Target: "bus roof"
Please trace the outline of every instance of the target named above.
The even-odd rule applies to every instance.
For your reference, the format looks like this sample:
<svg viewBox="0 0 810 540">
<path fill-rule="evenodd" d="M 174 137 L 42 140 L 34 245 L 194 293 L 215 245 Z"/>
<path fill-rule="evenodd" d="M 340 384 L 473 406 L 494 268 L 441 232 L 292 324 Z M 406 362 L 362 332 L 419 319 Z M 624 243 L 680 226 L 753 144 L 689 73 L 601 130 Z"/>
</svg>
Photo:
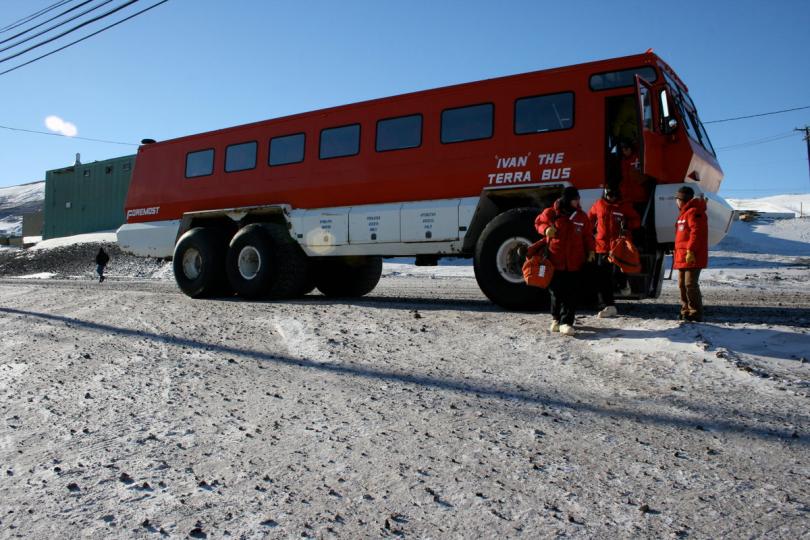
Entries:
<svg viewBox="0 0 810 540">
<path fill-rule="evenodd" d="M 616 69 L 627 68 L 640 65 L 655 65 L 667 70 L 669 75 L 686 88 L 686 86 L 663 60 L 650 50 L 644 53 L 565 66 L 484 79 L 434 88 L 393 95 L 319 109 L 222 128 L 183 136 L 141 146 L 139 150 L 157 145 L 161 146 L 175 143 L 184 142 L 194 138 L 227 133 L 231 131 L 268 123 L 285 122 L 316 115 L 324 115 L 334 112 L 384 103 L 391 101 L 423 96 L 436 95 L 457 90 L 466 87 L 470 87 L 499 81 L 506 82 L 527 76 L 542 75 L 554 75 L 574 71 L 584 71 L 591 70 L 595 72 L 609 70 L 611 65 Z"/>
</svg>

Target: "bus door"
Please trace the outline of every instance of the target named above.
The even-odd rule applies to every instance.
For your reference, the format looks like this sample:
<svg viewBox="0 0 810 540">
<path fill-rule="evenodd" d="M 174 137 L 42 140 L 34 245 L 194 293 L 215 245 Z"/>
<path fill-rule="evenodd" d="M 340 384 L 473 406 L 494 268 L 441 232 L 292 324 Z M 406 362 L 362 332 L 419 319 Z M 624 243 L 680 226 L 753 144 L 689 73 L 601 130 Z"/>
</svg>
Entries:
<svg viewBox="0 0 810 540">
<path fill-rule="evenodd" d="M 665 86 L 661 85 L 654 86 L 636 74 L 636 92 L 638 108 L 639 130 L 638 154 L 641 161 L 640 169 L 643 174 L 654 179 L 662 179 L 664 167 L 663 158 L 663 151 L 666 140 L 663 134 L 657 128 L 659 124 L 656 120 L 656 112 L 653 106 L 654 97 L 663 91 L 663 106 L 668 108 Z M 662 114 L 659 118 L 669 117 L 669 114 Z"/>
</svg>

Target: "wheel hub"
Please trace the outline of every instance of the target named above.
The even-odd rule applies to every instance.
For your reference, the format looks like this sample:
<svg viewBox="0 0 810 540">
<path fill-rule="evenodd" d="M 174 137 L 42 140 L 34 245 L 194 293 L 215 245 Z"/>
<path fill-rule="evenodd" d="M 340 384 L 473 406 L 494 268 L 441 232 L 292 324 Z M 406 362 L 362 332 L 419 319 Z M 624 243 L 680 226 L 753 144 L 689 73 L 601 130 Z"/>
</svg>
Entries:
<svg viewBox="0 0 810 540">
<path fill-rule="evenodd" d="M 200 276 L 202 269 L 202 258 L 200 252 L 195 248 L 190 248 L 185 251 L 182 260 L 182 269 L 185 277 L 191 280 L 195 280 Z"/>
<path fill-rule="evenodd" d="M 505 280 L 511 283 L 524 283 L 523 279 L 522 266 L 525 259 L 519 255 L 518 249 L 522 247 L 527 247 L 532 244 L 526 237 L 512 237 L 505 240 L 498 249 L 496 256 L 496 263 L 499 274 Z"/>
<path fill-rule="evenodd" d="M 261 269 L 262 264 L 261 257 L 257 249 L 252 246 L 245 246 L 240 251 L 237 262 L 240 275 L 246 280 L 251 280 L 255 278 Z"/>
</svg>

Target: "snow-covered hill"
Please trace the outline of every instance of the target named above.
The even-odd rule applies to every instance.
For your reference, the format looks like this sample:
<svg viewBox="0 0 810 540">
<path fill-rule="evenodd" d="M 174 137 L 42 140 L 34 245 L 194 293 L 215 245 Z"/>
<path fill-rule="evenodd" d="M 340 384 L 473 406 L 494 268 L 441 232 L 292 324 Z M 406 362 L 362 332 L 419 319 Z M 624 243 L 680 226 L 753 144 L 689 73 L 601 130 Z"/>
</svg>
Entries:
<svg viewBox="0 0 810 540">
<path fill-rule="evenodd" d="M 22 185 L 0 188 L 0 236 L 20 236 L 22 229 L 22 214 L 42 210 L 45 191 L 45 181 L 39 181 Z"/>
<path fill-rule="evenodd" d="M 727 199 L 730 205 L 736 210 L 742 211 L 751 210 L 766 214 L 792 214 L 798 217 L 802 216 L 805 217 L 810 216 L 810 193 L 803 194 L 790 194 L 750 199 Z"/>
</svg>

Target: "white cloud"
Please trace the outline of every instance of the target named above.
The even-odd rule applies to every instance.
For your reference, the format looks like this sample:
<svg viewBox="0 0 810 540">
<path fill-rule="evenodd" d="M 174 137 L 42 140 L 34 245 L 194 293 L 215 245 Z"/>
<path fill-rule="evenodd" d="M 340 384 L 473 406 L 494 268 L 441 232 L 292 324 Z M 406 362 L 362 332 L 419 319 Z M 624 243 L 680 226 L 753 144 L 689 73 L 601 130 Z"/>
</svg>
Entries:
<svg viewBox="0 0 810 540">
<path fill-rule="evenodd" d="M 72 137 L 78 135 L 78 129 L 74 124 L 66 121 L 59 117 L 54 115 L 51 115 L 45 118 L 45 126 L 50 130 L 65 136 Z"/>
</svg>

